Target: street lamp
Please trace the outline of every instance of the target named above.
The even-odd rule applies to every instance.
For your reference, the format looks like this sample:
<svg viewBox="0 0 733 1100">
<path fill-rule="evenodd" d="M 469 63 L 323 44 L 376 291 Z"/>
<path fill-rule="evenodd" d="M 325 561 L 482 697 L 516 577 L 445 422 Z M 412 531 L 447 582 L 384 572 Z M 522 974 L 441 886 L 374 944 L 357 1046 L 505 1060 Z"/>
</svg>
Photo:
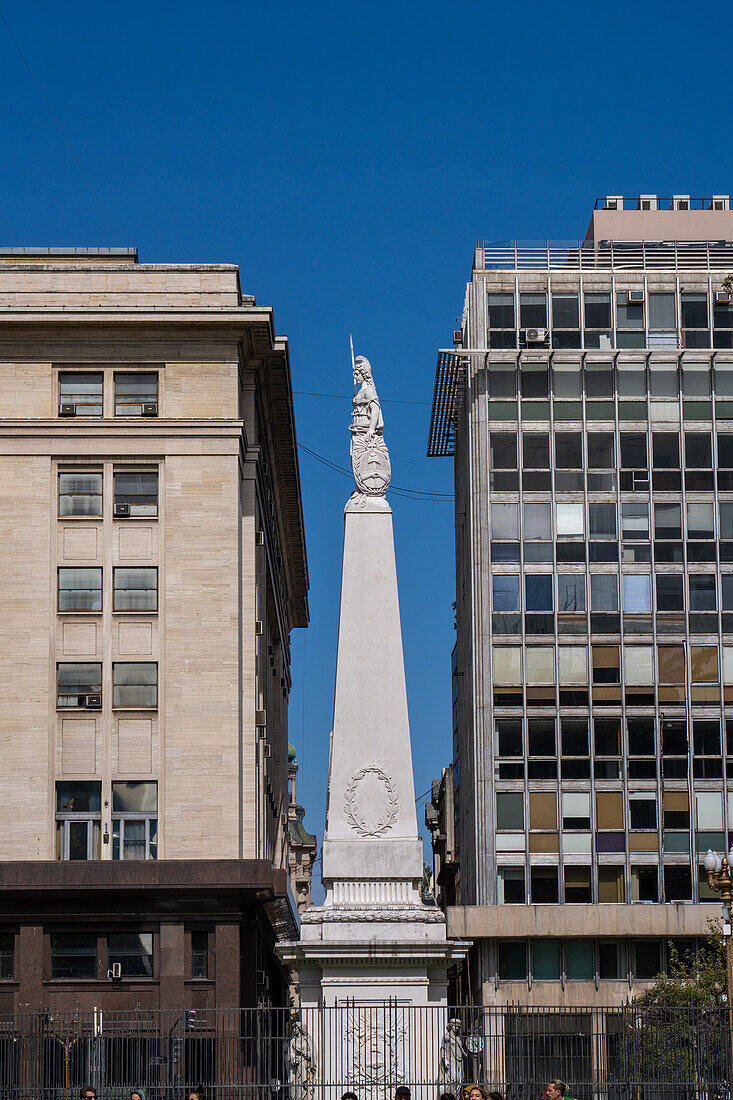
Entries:
<svg viewBox="0 0 733 1100">
<path fill-rule="evenodd" d="M 703 862 L 710 888 L 720 893 L 726 919 L 723 931 L 726 947 L 727 993 L 731 1047 L 733 1055 L 733 938 L 730 933 L 733 922 L 733 879 L 730 868 L 733 867 L 733 845 L 727 856 L 720 856 L 709 849 Z"/>
</svg>

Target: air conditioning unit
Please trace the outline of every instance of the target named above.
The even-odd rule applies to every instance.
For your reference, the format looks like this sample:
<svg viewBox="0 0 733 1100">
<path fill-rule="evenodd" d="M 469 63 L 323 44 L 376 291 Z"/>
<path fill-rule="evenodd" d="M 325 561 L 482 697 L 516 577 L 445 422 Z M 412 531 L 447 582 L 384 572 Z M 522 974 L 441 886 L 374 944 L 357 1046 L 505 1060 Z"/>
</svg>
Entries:
<svg viewBox="0 0 733 1100">
<path fill-rule="evenodd" d="M 84 706 L 88 709 L 101 709 L 102 705 L 102 698 L 101 694 L 88 694 L 82 697 L 84 700 Z"/>
<path fill-rule="evenodd" d="M 147 403 L 142 403 L 142 416 L 157 417 L 158 413 L 158 406 L 157 402 L 151 402 Z"/>
<path fill-rule="evenodd" d="M 730 200 L 728 195 L 714 195 L 712 198 L 709 209 L 719 211 L 726 211 L 730 209 Z"/>
<path fill-rule="evenodd" d="M 114 503 L 114 516 L 117 518 L 124 518 L 130 516 L 130 507 L 129 503 Z"/>
<path fill-rule="evenodd" d="M 640 195 L 637 204 L 637 209 L 644 211 L 658 210 L 657 195 L 647 194 Z"/>
<path fill-rule="evenodd" d="M 255 635 L 263 635 L 263 624 L 261 620 L 255 620 Z"/>
<path fill-rule="evenodd" d="M 520 334 L 526 344 L 544 344 L 547 342 L 548 330 L 544 328 L 527 328 L 520 330 Z"/>
<path fill-rule="evenodd" d="M 623 196 L 607 196 L 605 200 L 605 204 L 604 208 L 607 210 L 623 210 Z"/>
<path fill-rule="evenodd" d="M 260 729 L 266 727 L 267 719 L 266 710 L 262 709 L 263 710 L 256 710 L 255 715 L 255 726 Z"/>
<path fill-rule="evenodd" d="M 690 195 L 673 195 L 673 209 L 680 211 L 688 211 L 690 208 Z"/>
<path fill-rule="evenodd" d="M 76 405 L 74 404 L 61 403 L 59 407 L 59 415 L 63 417 L 72 417 L 76 416 Z"/>
<path fill-rule="evenodd" d="M 107 978 L 110 980 L 121 980 L 122 976 L 122 968 L 121 963 L 117 962 L 112 964 L 111 968 L 108 969 L 107 974 Z"/>
<path fill-rule="evenodd" d="M 463 338 L 462 329 L 454 329 L 453 332 L 453 342 L 454 346 L 460 346 Z"/>
<path fill-rule="evenodd" d="M 263 745 L 263 754 L 265 759 L 271 758 L 272 754 L 272 748 L 270 744 L 265 742 Z"/>
<path fill-rule="evenodd" d="M 264 546 L 264 533 L 261 529 L 255 532 L 255 545 L 260 546 Z"/>
<path fill-rule="evenodd" d="M 715 291 L 714 295 L 714 299 L 715 303 L 729 303 L 731 299 L 731 295 L 726 291 Z"/>
<path fill-rule="evenodd" d="M 628 305 L 636 304 L 643 304 L 644 300 L 644 290 L 629 290 L 626 295 Z"/>
</svg>

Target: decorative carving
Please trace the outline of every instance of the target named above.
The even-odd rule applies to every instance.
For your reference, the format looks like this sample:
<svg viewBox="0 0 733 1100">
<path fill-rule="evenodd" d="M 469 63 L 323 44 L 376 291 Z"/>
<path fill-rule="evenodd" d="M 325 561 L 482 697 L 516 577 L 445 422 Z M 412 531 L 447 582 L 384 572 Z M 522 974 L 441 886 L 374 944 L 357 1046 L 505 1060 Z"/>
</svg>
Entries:
<svg viewBox="0 0 733 1100">
<path fill-rule="evenodd" d="M 381 835 L 390 829 L 397 817 L 399 809 L 399 792 L 393 779 L 375 765 L 370 765 L 360 769 L 350 780 L 346 787 L 344 808 L 346 816 L 352 828 L 362 837 L 375 837 Z M 370 822 L 362 815 L 357 798 L 358 786 L 367 774 L 374 774 L 385 788 L 387 802 L 384 814 L 375 822 Z"/>
<path fill-rule="evenodd" d="M 457 1096 L 464 1078 L 465 1051 L 461 1035 L 461 1024 L 459 1019 L 454 1018 L 449 1021 L 441 1042 L 439 1061 L 438 1080 L 438 1086 L 442 1089 L 452 1092 Z"/>
<path fill-rule="evenodd" d="M 384 496 L 391 479 L 391 465 L 388 451 L 383 436 L 383 419 L 378 395 L 373 379 L 369 361 L 363 355 L 354 359 L 352 343 L 352 365 L 355 393 L 352 401 L 351 446 L 351 462 L 358 493 L 367 496 Z"/>
<path fill-rule="evenodd" d="M 445 924 L 445 917 L 442 911 L 436 907 L 414 906 L 405 905 L 403 906 L 382 906 L 378 909 L 353 906 L 340 908 L 320 906 L 307 908 L 300 916 L 302 924 L 342 923 L 353 922 L 357 923 L 386 922 L 403 924 L 412 923 L 426 923 Z"/>
<path fill-rule="evenodd" d="M 287 1050 L 287 1063 L 289 1083 L 292 1087 L 288 1094 L 296 1100 L 312 1100 L 315 1085 L 316 1069 L 310 1038 L 303 1023 L 296 1020 L 293 1024 Z"/>
</svg>

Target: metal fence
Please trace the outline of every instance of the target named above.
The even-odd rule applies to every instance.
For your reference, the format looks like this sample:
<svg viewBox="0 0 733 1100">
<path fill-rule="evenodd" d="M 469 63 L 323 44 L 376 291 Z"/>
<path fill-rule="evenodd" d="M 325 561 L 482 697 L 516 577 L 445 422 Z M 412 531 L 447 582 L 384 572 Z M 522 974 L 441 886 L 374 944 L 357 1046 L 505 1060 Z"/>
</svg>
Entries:
<svg viewBox="0 0 733 1100">
<path fill-rule="evenodd" d="M 348 1002 L 317 1010 L 262 1009 L 235 1011 L 156 1011 L 24 1014 L 0 1016 L 0 1098 L 9 1100 L 76 1100 L 83 1084 L 92 1084 L 101 1100 L 128 1100 L 134 1088 L 142 1089 L 147 1100 L 187 1100 L 192 1089 L 202 1088 L 206 1100 L 336 1100 L 349 1088 L 362 1100 L 391 1100 L 396 1084 L 409 1084 L 414 1100 L 436 1100 L 445 1092 L 459 1098 L 463 1087 L 471 1081 L 502 1092 L 509 1100 L 539 1100 L 549 1079 L 561 1077 L 578 1100 L 730 1100 L 731 1056 L 726 1009 L 586 1008 L 422 1008 L 393 1002 L 365 1005 Z"/>
</svg>

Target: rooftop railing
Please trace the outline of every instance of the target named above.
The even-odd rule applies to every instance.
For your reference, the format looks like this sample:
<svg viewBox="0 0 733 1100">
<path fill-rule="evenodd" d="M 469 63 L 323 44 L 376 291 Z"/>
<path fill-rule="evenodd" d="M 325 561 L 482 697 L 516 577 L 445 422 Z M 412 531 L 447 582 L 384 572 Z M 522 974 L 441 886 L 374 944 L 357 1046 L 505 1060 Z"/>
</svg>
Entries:
<svg viewBox="0 0 733 1100">
<path fill-rule="evenodd" d="M 608 196 L 596 198 L 594 205 L 594 210 L 656 210 L 712 210 L 717 211 L 727 209 L 728 195 L 719 195 L 700 197 L 695 197 L 679 195 L 668 197 L 646 194 L 638 196 Z"/>
<path fill-rule="evenodd" d="M 680 242 L 676 241 L 600 241 L 544 242 L 516 241 L 484 241 L 476 250 L 475 271 L 596 271 L 600 270 L 633 271 L 720 271 L 733 274 L 733 241 Z"/>
</svg>

